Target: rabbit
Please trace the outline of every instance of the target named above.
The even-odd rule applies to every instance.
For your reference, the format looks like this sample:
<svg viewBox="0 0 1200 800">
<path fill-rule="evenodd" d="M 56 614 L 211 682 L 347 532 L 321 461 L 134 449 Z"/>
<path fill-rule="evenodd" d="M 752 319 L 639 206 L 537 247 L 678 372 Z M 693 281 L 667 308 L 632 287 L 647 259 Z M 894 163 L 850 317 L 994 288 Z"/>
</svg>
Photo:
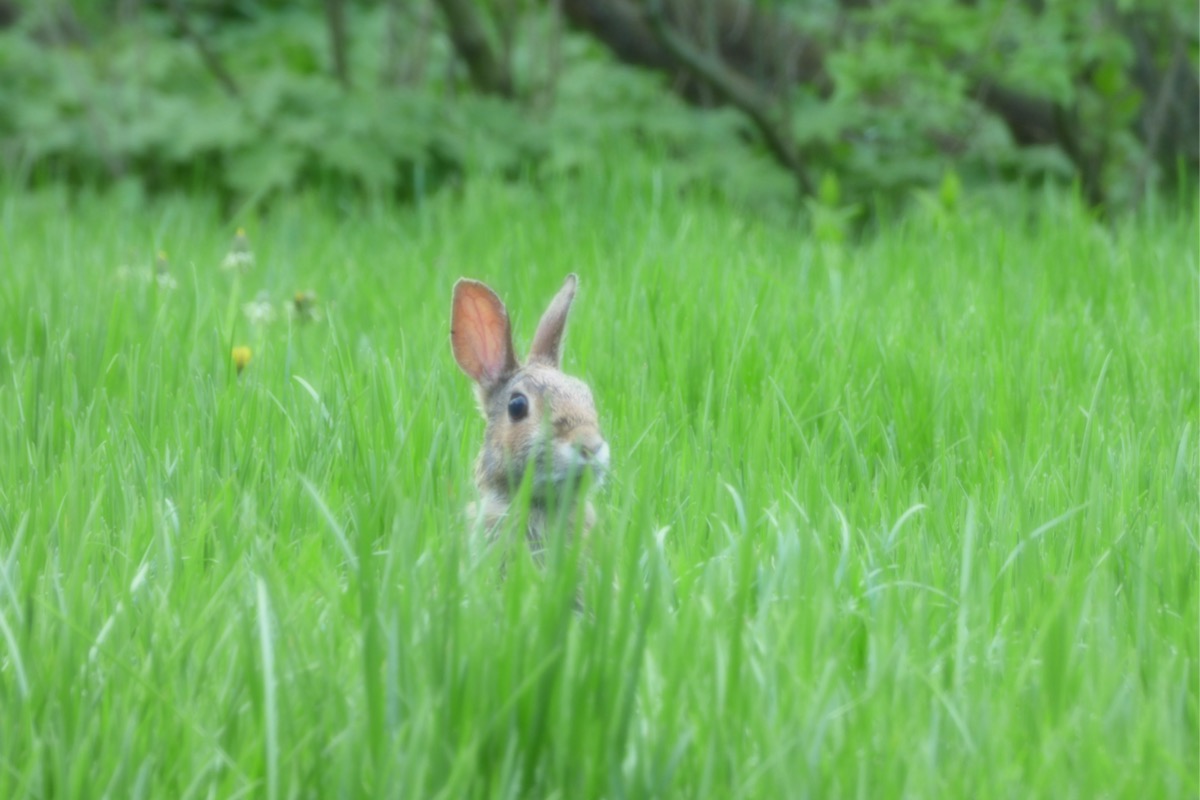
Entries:
<svg viewBox="0 0 1200 800">
<path fill-rule="evenodd" d="M 527 471 L 531 470 L 532 493 L 526 533 L 527 542 L 534 553 L 541 553 L 550 524 L 561 511 L 568 531 L 573 531 L 578 522 L 585 537 L 595 522 L 595 511 L 590 496 L 577 496 L 583 472 L 592 472 L 591 490 L 600 487 L 610 467 L 610 447 L 602 434 L 590 387 L 581 380 L 560 371 L 562 345 L 567 319 L 578 285 L 576 275 L 570 274 L 540 319 L 525 363 L 519 362 L 514 350 L 510 320 L 501 298 L 484 283 L 464 278 L 456 282 L 453 291 L 451 333 L 452 352 L 461 370 L 474 381 L 478 404 L 487 422 L 483 446 L 476 463 L 475 480 L 480 499 L 466 510 L 493 540 Z"/>
</svg>

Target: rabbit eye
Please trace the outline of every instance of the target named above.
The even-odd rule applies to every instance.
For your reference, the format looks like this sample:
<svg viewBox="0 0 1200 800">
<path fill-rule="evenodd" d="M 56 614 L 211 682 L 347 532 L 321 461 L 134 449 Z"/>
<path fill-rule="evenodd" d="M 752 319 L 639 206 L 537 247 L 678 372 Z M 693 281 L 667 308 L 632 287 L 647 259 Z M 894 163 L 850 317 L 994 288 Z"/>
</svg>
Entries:
<svg viewBox="0 0 1200 800">
<path fill-rule="evenodd" d="M 529 410 L 529 405 L 528 400 L 525 395 L 518 393 L 514 393 L 510 399 L 508 405 L 508 411 L 510 418 L 513 422 L 519 422 L 527 417 Z"/>
</svg>

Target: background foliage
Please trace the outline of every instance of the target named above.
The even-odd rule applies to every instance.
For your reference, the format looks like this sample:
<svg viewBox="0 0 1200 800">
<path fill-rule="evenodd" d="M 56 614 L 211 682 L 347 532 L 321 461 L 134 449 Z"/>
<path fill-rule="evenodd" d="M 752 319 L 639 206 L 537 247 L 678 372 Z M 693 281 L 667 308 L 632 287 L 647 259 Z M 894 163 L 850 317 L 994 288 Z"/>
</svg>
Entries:
<svg viewBox="0 0 1200 800">
<path fill-rule="evenodd" d="M 793 200 L 795 177 L 777 163 L 748 116 L 674 62 L 655 70 L 653 42 L 630 49 L 628 36 L 646 35 L 644 6 L 619 0 L 541 4 L 524 0 L 288 3 L 269 0 L 88 0 L 79 3 L 0 3 L 0 155 L 7 170 L 27 180 L 62 178 L 84 183 L 124 182 L 151 190 L 193 185 L 216 187 L 228 201 L 251 202 L 313 182 L 337 191 L 381 193 L 412 200 L 473 175 L 525 176 L 535 180 L 602 168 L 613 159 L 652 158 L 679 185 L 761 200 Z M 911 0 L 745 4 L 730 0 L 678 0 L 665 8 L 668 19 L 747 84 L 760 86 L 802 161 L 810 199 L 837 205 L 893 197 L 944 182 L 1078 181 L 1093 204 L 1120 207 L 1135 202 L 1149 189 L 1196 170 L 1196 7 L 1162 0 L 1134 3 Z M 773 56 L 773 39 L 753 28 L 727 47 L 723 37 L 763 20 L 791 32 L 813 74 L 758 75 L 753 65 Z M 495 54 L 489 78 L 454 40 L 453 8 L 476 15 L 484 50 Z M 594 22 L 600 12 L 632 14 L 616 32 Z"/>
</svg>

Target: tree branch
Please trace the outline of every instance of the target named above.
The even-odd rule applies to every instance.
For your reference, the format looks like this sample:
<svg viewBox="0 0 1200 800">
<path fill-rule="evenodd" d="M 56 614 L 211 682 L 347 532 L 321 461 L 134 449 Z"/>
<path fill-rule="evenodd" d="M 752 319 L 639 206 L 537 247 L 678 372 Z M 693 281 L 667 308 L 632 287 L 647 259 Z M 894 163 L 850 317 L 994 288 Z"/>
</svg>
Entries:
<svg viewBox="0 0 1200 800">
<path fill-rule="evenodd" d="M 1161 158 L 1160 146 L 1167 127 L 1172 103 L 1175 99 L 1178 90 L 1177 83 L 1188 74 L 1186 52 L 1185 47 L 1181 39 L 1177 37 L 1174 46 L 1173 57 L 1163 74 L 1156 92 L 1143 117 L 1142 123 L 1145 151 L 1141 165 L 1139 166 L 1135 185 L 1136 198 L 1140 200 L 1146 193 L 1150 184 L 1150 175 L 1155 162 Z"/>
<path fill-rule="evenodd" d="M 205 37 L 191 25 L 186 9 L 182 0 L 170 0 L 170 6 L 171 14 L 184 37 L 191 41 L 205 65 L 227 94 L 236 99 L 241 99 L 241 92 L 235 80 L 225 67 L 220 57 L 209 45 Z"/>
<path fill-rule="evenodd" d="M 351 83 L 347 63 L 347 40 L 345 20 L 345 10 L 343 0 L 325 0 L 325 6 L 334 74 L 336 78 L 345 90 L 351 88 Z"/>
<path fill-rule="evenodd" d="M 511 76 L 489 40 L 483 18 L 471 0 L 437 0 L 447 20 L 450 36 L 459 55 L 466 63 L 474 85 L 483 92 L 509 98 L 515 95 L 514 86 Z"/>
<path fill-rule="evenodd" d="M 711 55 L 773 97 L 786 95 L 797 82 L 812 86 L 823 96 L 832 91 L 832 81 L 825 68 L 825 55 L 821 44 L 764 7 L 740 0 L 668 0 L 663 12 L 664 19 L 682 39 L 697 44 L 704 41 Z M 668 73 L 674 78 L 673 89 L 692 104 L 704 106 L 709 87 L 670 56 L 650 28 L 642 0 L 560 0 L 565 18 L 575 27 L 586 31 L 604 43 L 624 62 Z M 705 30 L 697 4 L 705 6 L 710 24 Z"/>
<path fill-rule="evenodd" d="M 794 175 L 801 195 L 808 196 L 814 194 L 814 187 L 800 156 L 794 140 L 775 110 L 772 99 L 754 83 L 728 68 L 717 59 L 705 54 L 671 28 L 665 17 L 662 0 L 647 0 L 647 20 L 657 40 L 676 62 L 704 82 L 726 102 L 742 110 L 756 125 L 774 157 Z"/>
</svg>

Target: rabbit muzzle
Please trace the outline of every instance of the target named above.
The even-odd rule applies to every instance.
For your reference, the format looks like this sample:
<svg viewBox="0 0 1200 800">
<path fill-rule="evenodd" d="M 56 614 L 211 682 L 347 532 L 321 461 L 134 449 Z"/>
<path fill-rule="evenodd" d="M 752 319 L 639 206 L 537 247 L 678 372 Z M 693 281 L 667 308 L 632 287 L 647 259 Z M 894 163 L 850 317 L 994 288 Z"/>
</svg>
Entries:
<svg viewBox="0 0 1200 800">
<path fill-rule="evenodd" d="M 572 484 L 578 482 L 585 473 L 591 473 L 595 486 L 602 484 L 610 465 L 610 448 L 597 429 L 588 428 L 580 431 L 574 431 L 569 438 L 556 440 L 554 444 L 552 472 L 552 481 L 557 484 Z"/>
</svg>

